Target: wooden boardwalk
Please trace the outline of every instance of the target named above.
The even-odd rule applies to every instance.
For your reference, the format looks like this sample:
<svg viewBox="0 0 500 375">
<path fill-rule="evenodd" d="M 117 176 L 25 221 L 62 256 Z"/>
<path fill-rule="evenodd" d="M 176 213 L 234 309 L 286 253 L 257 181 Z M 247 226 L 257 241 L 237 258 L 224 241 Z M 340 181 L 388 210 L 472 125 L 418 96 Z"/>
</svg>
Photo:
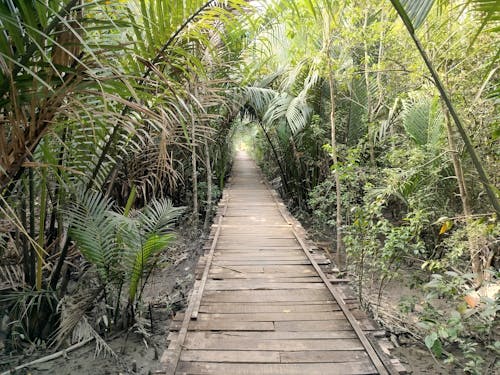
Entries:
<svg viewBox="0 0 500 375">
<path fill-rule="evenodd" d="M 177 315 L 171 327 L 170 344 L 162 358 L 165 374 L 214 374 L 218 375 L 265 374 L 309 375 L 320 374 L 379 374 L 398 373 L 395 361 L 390 361 L 379 347 L 372 345 L 375 340 L 368 333 L 377 333 L 377 327 L 362 314 L 338 280 L 328 279 L 321 267 L 327 260 L 312 249 L 302 228 L 291 216 L 273 191 L 267 187 L 254 163 L 241 152 L 236 159 L 230 184 L 224 193 L 204 258 L 200 260 L 198 276 L 185 313 Z"/>
</svg>

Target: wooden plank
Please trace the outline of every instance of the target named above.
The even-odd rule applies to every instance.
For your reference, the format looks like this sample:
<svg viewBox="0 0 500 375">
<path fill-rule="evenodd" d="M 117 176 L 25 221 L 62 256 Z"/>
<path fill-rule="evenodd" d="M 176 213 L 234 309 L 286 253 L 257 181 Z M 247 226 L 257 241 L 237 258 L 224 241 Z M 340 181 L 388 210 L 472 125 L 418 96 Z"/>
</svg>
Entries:
<svg viewBox="0 0 500 375">
<path fill-rule="evenodd" d="M 326 375 L 324 374 L 333 375 L 372 374 L 376 373 L 371 363 L 366 362 L 352 363 L 354 362 L 340 363 L 300 364 L 262 364 L 254 363 L 250 364 L 234 363 L 191 362 L 180 362 L 177 374 L 208 375 L 206 374 L 227 375 Z"/>
<path fill-rule="evenodd" d="M 221 274 L 213 274 L 213 277 L 209 275 L 209 279 L 220 282 L 228 282 L 253 283 L 321 283 L 322 285 L 322 280 L 317 277 L 287 277 L 289 278 L 278 277 L 270 278 L 272 277 L 263 278 L 255 277 L 238 278 L 221 276 Z"/>
<path fill-rule="evenodd" d="M 211 302 L 266 302 L 271 301 L 275 302 L 282 301 L 286 302 L 301 301 L 310 301 L 329 300 L 330 298 L 327 290 L 297 290 L 266 290 L 244 291 L 206 291 L 203 301 L 204 303 Z"/>
<path fill-rule="evenodd" d="M 258 255 L 254 255 L 242 254 L 241 256 L 227 255 L 218 256 L 214 260 L 217 264 L 222 265 L 271 265 L 290 264 L 307 265 L 311 263 L 308 260 L 302 256 L 291 255 L 279 256 L 265 256 L 259 257 Z"/>
<path fill-rule="evenodd" d="M 297 320 L 301 321 L 308 320 L 312 320 L 316 321 L 323 320 L 340 320 L 345 319 L 342 312 L 338 311 L 322 311 L 294 312 L 289 309 L 281 309 L 280 311 L 270 312 L 254 312 L 250 313 L 232 312 L 227 313 L 215 312 L 204 313 L 200 311 L 198 317 L 199 321 L 220 320 L 248 322 L 251 321 L 260 322 L 268 321 L 272 322 L 277 321 L 293 321 Z M 175 321 L 182 321 L 184 318 L 184 313 L 177 313 L 173 319 Z"/>
<path fill-rule="evenodd" d="M 181 352 L 184 341 L 187 335 L 189 319 L 192 309 L 194 305 L 193 303 L 195 296 L 194 290 L 196 290 L 198 281 L 195 281 L 195 285 L 193 287 L 193 291 L 189 297 L 189 301 L 188 306 L 186 313 L 182 322 L 174 322 L 173 321 L 171 325 L 178 323 L 178 328 L 179 332 L 175 340 L 170 343 L 169 349 L 164 352 L 160 360 L 162 363 L 166 363 L 165 369 L 167 374 L 174 374 L 177 367 Z"/>
<path fill-rule="evenodd" d="M 203 362 L 221 362 L 230 363 L 247 362 L 270 363 L 280 363 L 280 352 L 276 351 L 256 351 L 248 350 L 244 352 L 231 350 L 224 351 L 202 350 L 184 350 L 181 354 L 180 361 Z"/>
<path fill-rule="evenodd" d="M 269 274 L 270 273 L 259 272 L 251 273 L 231 271 L 232 270 L 221 270 L 218 272 L 214 272 L 213 271 L 209 274 L 209 278 L 214 280 L 235 279 L 258 280 L 275 280 L 275 282 L 289 282 L 286 280 L 297 280 L 295 282 L 299 282 L 298 280 L 304 280 L 304 282 L 310 282 L 306 280 L 314 281 L 321 280 L 316 274 L 312 272 L 297 274 L 298 273 L 277 272 Z"/>
<path fill-rule="evenodd" d="M 278 283 L 267 280 L 263 282 L 250 282 L 247 280 L 226 280 L 220 281 L 208 280 L 205 289 L 210 290 L 230 291 L 233 290 L 275 290 L 298 289 L 317 289 L 324 290 L 325 288 L 324 284 L 320 282 L 314 283 L 310 282 L 308 283 L 304 282 L 296 283 L 284 282 Z"/>
<path fill-rule="evenodd" d="M 249 254 L 250 251 L 253 256 L 265 257 L 268 256 L 274 257 L 275 256 L 290 256 L 288 255 L 296 256 L 300 256 L 304 257 L 303 251 L 298 249 L 293 250 L 289 249 L 285 250 L 280 249 L 270 250 L 263 250 L 259 249 L 255 250 L 228 249 L 227 249 L 223 250 L 216 250 L 215 255 L 216 257 L 223 256 L 238 256 L 242 255 Z"/>
<path fill-rule="evenodd" d="M 296 351 L 280 352 L 280 363 L 327 363 L 350 362 L 360 362 L 358 361 L 366 362 L 370 360 L 365 351 L 355 351 L 341 350 L 339 351 L 320 350 L 316 351 Z"/>
<path fill-rule="evenodd" d="M 221 240 L 227 241 L 238 242 L 247 242 L 243 240 L 246 240 L 252 242 L 264 242 L 267 240 L 271 240 L 277 242 L 290 242 L 295 245 L 295 239 L 291 230 L 271 230 L 263 228 L 259 230 L 255 228 L 247 231 L 240 229 L 236 232 L 226 230 L 228 229 L 223 228 L 223 232 L 221 236 Z"/>
<path fill-rule="evenodd" d="M 268 321 L 272 322 L 285 321 L 294 321 L 313 320 L 317 321 L 324 320 L 331 320 L 346 319 L 341 311 L 313 312 L 291 312 L 291 310 L 284 309 L 282 312 L 244 313 L 200 313 L 198 317 L 199 320 L 221 320 L 234 321 L 249 322 Z"/>
<path fill-rule="evenodd" d="M 267 260 L 264 259 L 260 260 L 216 260 L 217 265 L 228 266 L 249 266 L 256 265 L 254 266 L 277 265 L 309 265 L 310 261 L 306 259 L 300 260 Z"/>
<path fill-rule="evenodd" d="M 270 274 L 283 273 L 293 273 L 297 276 L 302 276 L 305 274 L 312 274 L 317 277 L 317 273 L 313 270 L 315 269 L 310 265 L 268 265 L 264 266 L 252 265 L 245 265 L 231 266 L 221 265 L 216 262 L 212 262 L 212 266 L 211 273 L 233 271 L 233 272 L 248 273 L 266 273 Z"/>
<path fill-rule="evenodd" d="M 261 253 L 261 254 L 253 252 L 231 253 L 233 254 L 223 253 L 219 253 L 215 254 L 215 260 L 218 261 L 222 260 L 227 261 L 231 260 L 234 261 L 242 260 L 249 261 L 253 261 L 264 260 L 268 261 L 273 260 L 308 260 L 303 254 L 277 253 L 279 254 L 267 253 Z"/>
<path fill-rule="evenodd" d="M 353 330 L 349 323 L 345 320 L 331 320 L 323 321 L 305 320 L 303 321 L 283 321 L 274 323 L 275 329 L 277 331 L 293 331 L 297 332 L 306 331 L 337 330 Z"/>
<path fill-rule="evenodd" d="M 285 223 L 281 224 L 273 224 L 275 225 L 267 224 L 260 224 L 262 225 L 253 224 L 249 227 L 247 221 L 242 224 L 233 224 L 233 223 L 232 219 L 230 223 L 226 223 L 220 224 L 221 227 L 225 229 L 242 228 L 246 228 L 251 231 L 253 227 L 257 230 L 258 230 L 262 228 L 268 228 L 272 229 L 273 228 L 277 229 L 288 228 L 290 227 L 290 225 Z M 219 224 L 213 224 L 214 227 L 218 225 Z M 272 205 L 275 206 L 275 204 L 273 201 Z"/>
<path fill-rule="evenodd" d="M 239 242 L 228 241 L 217 244 L 217 249 L 225 249 L 229 250 L 237 248 L 243 250 L 284 250 L 288 249 L 293 250 L 300 250 L 300 246 L 298 244 L 288 243 L 280 243 L 282 244 L 277 243 L 261 242 L 260 243 L 256 242 L 251 243 Z"/>
<path fill-rule="evenodd" d="M 275 305 L 265 304 L 244 304 L 240 303 L 236 304 L 232 303 L 216 303 L 218 304 L 201 305 L 199 309 L 200 313 L 218 313 L 222 314 L 227 313 L 259 313 L 266 312 L 270 313 L 275 312 L 281 312 L 286 311 L 294 313 L 301 312 L 303 313 L 308 312 L 313 312 L 336 311 L 340 310 L 337 304 L 333 303 L 329 304 L 316 304 L 312 305 L 286 304 Z"/>
<path fill-rule="evenodd" d="M 230 331 L 226 332 L 222 331 L 218 332 L 189 332 L 188 335 L 194 340 L 202 341 L 208 338 L 231 339 L 238 337 L 242 337 L 259 340 L 286 340 L 309 339 L 321 340 L 324 339 L 353 339 L 358 338 L 353 330 L 349 331 L 312 331 L 298 332 L 276 331 L 265 331 L 261 332 L 253 331 Z"/>
<path fill-rule="evenodd" d="M 267 322 L 242 322 L 234 321 L 218 320 L 206 321 L 196 320 L 192 320 L 189 324 L 189 330 L 206 331 L 223 331 L 221 330 L 230 331 L 274 331 L 274 326 L 273 322 L 265 321 Z M 181 322 L 175 320 L 171 322 L 169 329 L 174 331 L 180 329 L 181 325 Z"/>
<path fill-rule="evenodd" d="M 274 238 L 274 239 L 264 239 L 264 242 L 262 239 L 252 235 L 252 238 L 233 237 L 229 238 L 221 239 L 218 246 L 231 245 L 235 246 L 242 245 L 246 247 L 250 246 L 254 246 L 258 247 L 264 245 L 268 247 L 288 247 L 286 246 L 292 247 L 297 246 L 297 241 L 291 238 L 289 239 Z"/>
<path fill-rule="evenodd" d="M 195 339 L 188 335 L 184 343 L 185 348 L 192 350 L 196 349 L 209 350 L 244 350 L 273 351 L 299 351 L 336 350 L 363 350 L 363 347 L 357 338 L 353 339 L 341 338 L 343 339 L 306 339 L 284 340 L 262 340 L 246 337 L 235 337 L 215 338 L 211 337 L 201 340 Z"/>
</svg>

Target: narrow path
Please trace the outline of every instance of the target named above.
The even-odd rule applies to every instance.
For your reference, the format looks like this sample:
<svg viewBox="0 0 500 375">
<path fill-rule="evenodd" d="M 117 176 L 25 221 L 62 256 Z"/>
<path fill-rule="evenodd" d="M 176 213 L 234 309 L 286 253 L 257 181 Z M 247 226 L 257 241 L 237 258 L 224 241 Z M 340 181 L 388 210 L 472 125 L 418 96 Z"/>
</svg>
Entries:
<svg viewBox="0 0 500 375">
<path fill-rule="evenodd" d="M 262 374 L 312 375 L 317 374 L 374 374 L 387 372 L 359 327 L 343 302 L 336 299 L 334 291 L 317 264 L 326 261 L 321 256 L 311 255 L 287 218 L 282 204 L 277 200 L 273 191 L 266 187 L 254 162 L 243 153 L 239 153 L 235 162 L 230 186 L 226 189 L 216 222 L 213 240 L 200 268 L 201 278 L 195 285 L 186 314 L 178 314 L 172 328 L 179 331 L 171 335 L 171 344 L 162 359 L 165 363 L 167 374 L 215 374 L 219 375 Z"/>
</svg>

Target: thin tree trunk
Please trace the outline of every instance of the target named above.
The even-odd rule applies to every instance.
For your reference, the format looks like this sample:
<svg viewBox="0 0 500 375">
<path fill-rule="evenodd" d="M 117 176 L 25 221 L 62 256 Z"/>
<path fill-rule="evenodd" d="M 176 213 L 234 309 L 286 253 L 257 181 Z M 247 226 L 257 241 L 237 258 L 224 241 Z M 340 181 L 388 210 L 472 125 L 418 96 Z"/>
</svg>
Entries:
<svg viewBox="0 0 500 375">
<path fill-rule="evenodd" d="M 211 164 L 210 151 L 208 143 L 206 138 L 204 142 L 205 154 L 206 173 L 207 189 L 207 195 L 206 210 L 204 224 L 204 231 L 206 232 L 208 229 L 211 221 L 212 205 L 213 205 L 212 198 L 212 171 Z"/>
<path fill-rule="evenodd" d="M 473 234 L 471 231 L 472 211 L 469 197 L 457 146 L 455 141 L 455 137 L 451 122 L 449 110 L 447 112 L 445 102 L 442 101 L 443 112 L 445 113 L 445 121 L 448 143 L 451 154 L 452 161 L 456 178 L 462 205 L 463 213 L 465 217 L 465 223 L 467 236 L 469 247 L 470 258 L 472 270 L 475 275 L 475 281 L 477 285 L 480 285 L 484 277 L 484 270 L 481 258 L 481 251 L 478 247 Z M 444 68 L 444 76 L 446 80 L 448 76 L 448 61 L 445 61 Z M 451 32 L 451 23 L 447 22 L 448 32 Z"/>
<path fill-rule="evenodd" d="M 36 269 L 35 265 L 36 261 L 36 255 L 34 246 L 32 241 L 36 240 L 35 239 L 36 228 L 35 227 L 35 194 L 34 177 L 33 168 L 29 168 L 28 173 L 29 197 L 29 236 L 31 237 L 28 248 L 30 259 L 29 268 L 30 266 L 30 282 L 31 286 L 34 286 L 36 281 L 36 276 L 35 271 Z"/>
<path fill-rule="evenodd" d="M 375 158 L 373 132 L 372 128 L 373 126 L 372 122 L 373 120 L 372 101 L 370 88 L 369 71 L 369 61 L 368 44 L 365 35 L 364 42 L 364 74 L 366 89 L 366 101 L 367 123 L 367 129 L 369 150 L 370 160 L 370 164 L 373 168 L 375 165 Z M 368 24 L 368 11 L 366 11 L 365 16 L 363 27 L 363 30 L 365 34 Z"/>
<path fill-rule="evenodd" d="M 36 289 L 41 291 L 42 287 L 42 278 L 44 257 L 45 235 L 45 222 L 47 210 L 47 194 L 48 190 L 47 181 L 47 171 L 45 167 L 42 171 L 41 192 L 40 204 L 39 223 L 38 243 L 38 247 L 36 251 L 37 256 L 36 275 Z"/>
<path fill-rule="evenodd" d="M 334 179 L 335 177 L 336 197 L 336 262 L 339 270 L 343 268 L 343 263 L 342 259 L 344 250 L 342 234 L 342 213 L 341 192 L 340 177 L 337 170 L 338 166 L 338 159 L 336 137 L 335 114 L 336 107 L 335 96 L 335 88 L 333 72 L 333 68 L 330 56 L 330 42 L 328 42 L 327 50 L 328 68 L 328 78 L 331 106 L 330 119 L 331 131 L 332 161 L 335 168 Z"/>
<path fill-rule="evenodd" d="M 197 166 L 196 144 L 195 135 L 195 121 L 193 117 L 191 127 L 191 156 L 192 178 L 192 194 L 193 214 L 192 212 L 193 218 L 193 222 L 196 227 L 198 223 L 199 208 L 198 205 L 198 189 Z"/>
<path fill-rule="evenodd" d="M 259 124 L 270 146 L 277 163 L 280 170 L 282 181 L 283 179 L 282 184 L 285 194 L 288 194 L 290 190 L 286 174 L 285 175 L 285 170 L 282 164 L 275 147 L 270 138 L 269 135 L 266 130 L 261 121 L 258 121 Z"/>
<path fill-rule="evenodd" d="M 482 252 L 474 238 L 475 237 L 471 230 L 472 210 L 470 202 L 470 198 L 467 189 L 460 159 L 458 153 L 448 112 L 446 112 L 446 125 L 449 148 L 450 148 L 451 156 L 461 200 L 464 215 L 469 247 L 470 258 L 472 270 L 475 276 L 475 284 L 480 285 L 485 278 L 485 269 L 489 265 L 484 263 L 481 256 Z"/>
<path fill-rule="evenodd" d="M 20 211 L 20 219 L 24 230 L 19 230 L 19 236 L 22 248 L 23 256 L 23 263 L 24 279 L 25 283 L 31 285 L 30 260 L 29 243 L 26 232 L 27 230 L 27 216 L 26 212 L 27 208 L 26 201 L 26 197 L 24 196 L 25 188 L 25 178 L 23 178 L 21 182 L 22 189 L 21 187 L 22 192 L 20 195 L 21 200 Z"/>
</svg>

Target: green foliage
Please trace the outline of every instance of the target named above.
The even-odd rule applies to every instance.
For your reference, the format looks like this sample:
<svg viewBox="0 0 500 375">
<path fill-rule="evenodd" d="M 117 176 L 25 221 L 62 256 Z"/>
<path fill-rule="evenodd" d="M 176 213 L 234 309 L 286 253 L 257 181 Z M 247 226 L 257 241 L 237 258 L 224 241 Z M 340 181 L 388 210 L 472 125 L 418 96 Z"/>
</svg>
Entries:
<svg viewBox="0 0 500 375">
<path fill-rule="evenodd" d="M 444 117 L 440 109 L 438 99 L 431 99 L 426 97 L 408 100 L 403 102 L 403 125 L 406 131 L 418 146 L 424 147 L 425 146 L 434 151 L 438 149 L 440 141 L 443 135 L 443 131 Z"/>
<path fill-rule="evenodd" d="M 169 200 L 153 200 L 144 208 L 128 217 L 111 211 L 112 203 L 110 199 L 103 198 L 100 193 L 88 193 L 82 195 L 69 210 L 71 221 L 70 235 L 74 238 L 78 247 L 86 259 L 96 267 L 100 274 L 104 285 L 111 284 L 120 285 L 127 280 L 129 291 L 129 301 L 134 302 L 141 281 L 150 271 L 155 262 L 156 256 L 170 245 L 175 236 L 171 233 L 173 224 L 182 212 L 182 208 L 174 208 Z"/>
<path fill-rule="evenodd" d="M 10 333 L 8 345 L 12 346 L 13 349 L 19 350 L 28 343 L 33 343 L 38 339 L 47 339 L 57 318 L 56 313 L 59 299 L 56 293 L 50 290 L 20 290 L 0 294 L 0 304 L 8 308 L 9 316 L 11 320 L 9 328 Z"/>
<path fill-rule="evenodd" d="M 472 374 L 483 374 L 487 364 L 483 358 L 483 350 L 494 354 L 498 345 L 494 333 L 498 326 L 497 315 L 500 310 L 499 297 L 498 293 L 496 299 L 497 300 L 482 296 L 477 305 L 469 306 L 464 298 L 474 292 L 470 287 L 474 275 L 448 271 L 441 274 L 433 274 L 431 280 L 426 286 L 428 292 L 424 311 L 421 316 L 419 325 L 428 333 L 424 340 L 427 347 L 438 357 L 445 356 L 446 362 L 453 363 L 458 362 L 465 371 Z M 454 346 L 459 347 L 464 359 L 457 358 L 453 353 Z M 479 342 L 484 345 L 480 351 Z"/>
<path fill-rule="evenodd" d="M 116 224 L 110 212 L 112 205 L 110 198 L 105 198 L 99 193 L 93 192 L 88 194 L 82 194 L 81 198 L 77 198 L 74 206 L 70 207 L 71 225 L 70 234 L 77 243 L 83 255 L 88 261 L 96 266 L 99 271 L 104 283 L 110 282 L 113 277 L 113 269 L 117 264 L 119 250 L 116 245 Z"/>
</svg>

